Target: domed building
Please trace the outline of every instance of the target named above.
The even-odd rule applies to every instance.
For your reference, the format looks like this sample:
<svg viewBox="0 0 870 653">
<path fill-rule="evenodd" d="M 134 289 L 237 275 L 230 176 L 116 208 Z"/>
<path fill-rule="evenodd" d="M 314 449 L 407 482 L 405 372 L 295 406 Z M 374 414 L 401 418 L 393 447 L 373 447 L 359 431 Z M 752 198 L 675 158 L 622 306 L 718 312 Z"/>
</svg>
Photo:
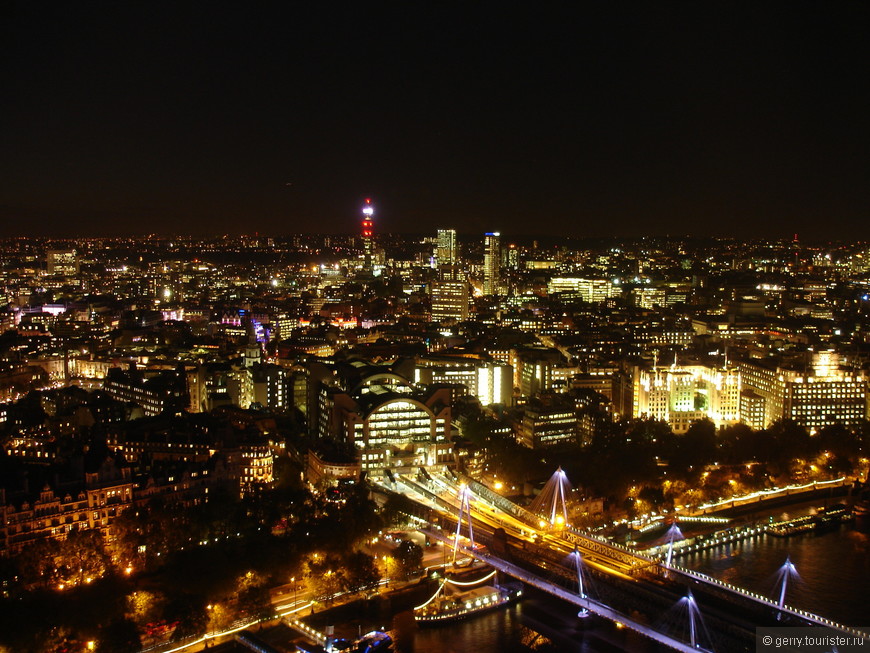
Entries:
<svg viewBox="0 0 870 653">
<path fill-rule="evenodd" d="M 358 457 L 361 470 L 377 476 L 388 470 L 399 473 L 423 467 L 453 465 L 453 446 L 450 439 L 452 390 L 447 387 L 417 388 L 401 375 L 387 368 L 355 360 L 338 373 L 338 384 L 322 388 L 320 399 L 320 436 L 352 445 Z"/>
</svg>

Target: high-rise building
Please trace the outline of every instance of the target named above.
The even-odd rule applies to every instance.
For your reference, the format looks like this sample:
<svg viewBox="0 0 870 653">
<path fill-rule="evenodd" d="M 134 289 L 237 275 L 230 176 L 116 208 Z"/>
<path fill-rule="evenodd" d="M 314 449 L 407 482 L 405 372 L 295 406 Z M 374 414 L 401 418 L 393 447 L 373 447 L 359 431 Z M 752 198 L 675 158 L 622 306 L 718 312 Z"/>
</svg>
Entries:
<svg viewBox="0 0 870 653">
<path fill-rule="evenodd" d="M 514 270 L 518 269 L 519 265 L 519 250 L 515 244 L 511 244 L 505 251 L 505 262 L 506 266 Z"/>
<path fill-rule="evenodd" d="M 369 270 L 372 268 L 373 254 L 374 247 L 373 242 L 373 216 L 374 210 L 371 204 L 371 199 L 366 197 L 362 212 L 363 216 L 362 221 L 362 235 L 364 255 L 364 269 Z"/>
<path fill-rule="evenodd" d="M 490 232 L 485 234 L 484 249 L 484 274 L 483 293 L 486 295 L 498 294 L 500 285 L 501 259 L 500 232 Z"/>
<path fill-rule="evenodd" d="M 446 280 L 442 281 L 433 281 L 431 285 L 431 310 L 433 322 L 441 322 L 446 320 L 467 321 L 469 314 L 469 296 L 468 283 L 464 280 Z"/>
<path fill-rule="evenodd" d="M 454 266 L 457 262 L 458 256 L 456 238 L 456 231 L 453 229 L 439 229 L 437 233 L 436 262 L 438 266 L 447 265 Z"/>
</svg>

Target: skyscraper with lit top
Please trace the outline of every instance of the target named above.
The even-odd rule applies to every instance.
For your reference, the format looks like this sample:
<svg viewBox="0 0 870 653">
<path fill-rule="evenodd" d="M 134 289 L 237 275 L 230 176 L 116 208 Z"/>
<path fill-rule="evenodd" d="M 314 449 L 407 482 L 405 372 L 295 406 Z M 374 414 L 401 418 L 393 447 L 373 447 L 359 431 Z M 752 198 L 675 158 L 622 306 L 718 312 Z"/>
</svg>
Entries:
<svg viewBox="0 0 870 653">
<path fill-rule="evenodd" d="M 373 215 L 374 211 L 370 198 L 366 198 L 362 211 L 363 216 L 362 221 L 362 233 L 364 256 L 364 267 L 367 271 L 372 269 L 373 255 L 374 248 L 373 241 Z"/>
</svg>

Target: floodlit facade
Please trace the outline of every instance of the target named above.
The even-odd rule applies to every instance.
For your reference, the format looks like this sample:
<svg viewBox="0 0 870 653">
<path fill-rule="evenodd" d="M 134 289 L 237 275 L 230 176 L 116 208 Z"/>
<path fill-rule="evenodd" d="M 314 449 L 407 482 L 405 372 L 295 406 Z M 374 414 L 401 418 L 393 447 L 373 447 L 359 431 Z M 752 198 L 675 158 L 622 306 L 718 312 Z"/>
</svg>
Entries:
<svg viewBox="0 0 870 653">
<path fill-rule="evenodd" d="M 740 420 L 740 375 L 736 368 L 717 369 L 702 365 L 680 366 L 673 365 L 669 367 L 655 367 L 651 370 L 634 368 L 634 399 L 633 418 L 646 417 L 666 421 L 676 433 L 684 433 L 694 421 L 707 418 L 719 426 L 735 423 Z"/>
</svg>

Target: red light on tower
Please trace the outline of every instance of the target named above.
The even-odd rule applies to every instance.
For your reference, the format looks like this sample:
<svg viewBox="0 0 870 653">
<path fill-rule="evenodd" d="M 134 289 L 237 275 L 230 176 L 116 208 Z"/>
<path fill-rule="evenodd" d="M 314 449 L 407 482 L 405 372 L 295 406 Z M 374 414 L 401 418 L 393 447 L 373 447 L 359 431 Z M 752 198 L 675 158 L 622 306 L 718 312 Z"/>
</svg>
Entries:
<svg viewBox="0 0 870 653">
<path fill-rule="evenodd" d="M 372 238 L 373 234 L 373 217 L 374 210 L 371 204 L 371 198 L 365 198 L 365 203 L 362 209 L 363 216 L 362 223 L 362 231 L 365 267 L 369 268 L 371 267 L 373 248 Z"/>
</svg>

